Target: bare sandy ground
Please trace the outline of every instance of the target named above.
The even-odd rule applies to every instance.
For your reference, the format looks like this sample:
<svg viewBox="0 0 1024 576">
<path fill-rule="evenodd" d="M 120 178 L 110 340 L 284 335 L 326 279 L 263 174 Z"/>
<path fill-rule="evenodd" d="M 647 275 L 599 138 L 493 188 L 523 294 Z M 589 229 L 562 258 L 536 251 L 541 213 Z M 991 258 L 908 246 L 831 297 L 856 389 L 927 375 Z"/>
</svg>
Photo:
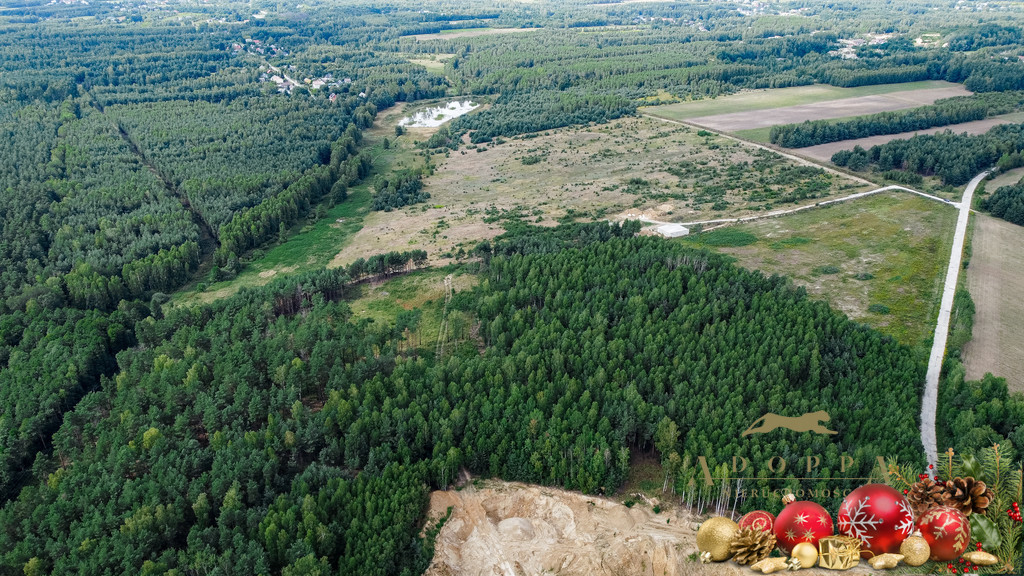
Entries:
<svg viewBox="0 0 1024 576">
<path fill-rule="evenodd" d="M 798 149 L 799 154 L 823 162 L 829 162 L 835 153 L 842 150 L 848 150 L 858 145 L 866 149 L 876 145 L 880 145 L 896 139 L 907 139 L 920 134 L 934 134 L 942 132 L 948 129 L 958 134 L 965 132 L 972 135 L 985 133 L 993 127 L 997 125 L 1024 121 L 1024 113 L 1013 113 L 971 122 L 956 124 L 913 132 L 907 132 L 889 135 L 881 135 L 824 144 Z"/>
<path fill-rule="evenodd" d="M 892 93 L 841 99 L 816 103 L 777 108 L 771 110 L 739 111 L 732 113 L 701 117 L 690 119 L 691 123 L 726 132 L 769 127 L 775 125 L 815 120 L 839 118 L 917 107 L 933 103 L 937 99 L 970 95 L 971 93 L 961 86 L 905 91 Z"/>
<path fill-rule="evenodd" d="M 568 576 L 747 576 L 752 571 L 729 561 L 704 565 L 687 558 L 696 551 L 695 520 L 689 513 L 675 509 L 656 514 L 643 503 L 629 508 L 615 500 L 527 484 L 487 480 L 479 488 L 469 485 L 462 491 L 432 492 L 429 515 L 434 518 L 441 517 L 450 506 L 453 512 L 436 539 L 435 557 L 425 576 L 530 576 L 544 574 Z M 803 570 L 801 574 L 820 576 L 836 572 L 816 568 Z M 863 560 L 861 565 L 843 574 L 864 574 L 871 571 Z"/>
<path fill-rule="evenodd" d="M 967 379 L 979 379 L 989 372 L 1006 378 L 1011 391 L 1024 392 L 1024 317 L 1024 300 L 1020 296 L 1024 289 L 1024 228 L 1011 223 L 982 214 L 977 213 L 972 246 L 972 255 L 967 274 L 968 286 L 976 306 L 972 340 L 965 347 L 965 365 Z"/>
</svg>

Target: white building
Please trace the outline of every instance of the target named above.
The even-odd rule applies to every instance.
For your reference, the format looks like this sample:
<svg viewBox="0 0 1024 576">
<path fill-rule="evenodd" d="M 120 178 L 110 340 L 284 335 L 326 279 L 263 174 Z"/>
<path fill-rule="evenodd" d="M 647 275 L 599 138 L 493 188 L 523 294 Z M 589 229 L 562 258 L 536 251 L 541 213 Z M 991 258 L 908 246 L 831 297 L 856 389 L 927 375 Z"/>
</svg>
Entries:
<svg viewBox="0 0 1024 576">
<path fill-rule="evenodd" d="M 689 229 L 679 224 L 664 224 L 656 228 L 655 231 L 660 235 L 667 238 L 673 238 L 685 236 L 689 234 Z"/>
</svg>

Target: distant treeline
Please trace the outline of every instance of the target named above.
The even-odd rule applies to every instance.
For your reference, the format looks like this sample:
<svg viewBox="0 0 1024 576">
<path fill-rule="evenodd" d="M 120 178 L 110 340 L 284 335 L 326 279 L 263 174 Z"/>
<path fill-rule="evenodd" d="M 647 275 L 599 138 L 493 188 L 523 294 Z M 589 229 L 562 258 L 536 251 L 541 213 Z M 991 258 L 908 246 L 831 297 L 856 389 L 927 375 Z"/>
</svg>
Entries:
<svg viewBox="0 0 1024 576">
<path fill-rule="evenodd" d="M 770 131 L 770 141 L 774 144 L 789 148 L 797 148 L 880 135 L 895 134 L 984 119 L 990 116 L 1008 113 L 1020 109 L 1024 102 L 1024 92 L 1015 91 L 1002 93 L 989 93 L 938 100 L 934 104 L 913 109 L 879 113 L 840 121 L 820 120 L 773 126 Z"/>
</svg>

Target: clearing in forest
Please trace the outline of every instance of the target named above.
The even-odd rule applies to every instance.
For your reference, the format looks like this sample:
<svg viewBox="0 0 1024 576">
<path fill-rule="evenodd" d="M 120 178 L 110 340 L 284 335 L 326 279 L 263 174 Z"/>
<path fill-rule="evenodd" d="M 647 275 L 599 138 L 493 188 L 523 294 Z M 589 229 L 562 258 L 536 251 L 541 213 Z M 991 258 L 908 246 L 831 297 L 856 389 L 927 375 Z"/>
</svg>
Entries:
<svg viewBox="0 0 1024 576">
<path fill-rule="evenodd" d="M 973 338 L 964 348 L 966 378 L 973 380 L 981 379 L 987 371 L 1006 379 L 1011 391 L 1024 392 L 1024 317 L 1024 301 L 1019 297 L 1024 291 L 1024 249 L 1024 228 L 984 214 L 976 214 L 974 232 L 971 247 L 972 254 L 967 272 L 967 284 L 975 304 Z M 988 190 L 994 191 L 989 182 Z"/>
<path fill-rule="evenodd" d="M 392 250 L 425 249 L 433 263 L 446 262 L 483 240 L 503 233 L 503 225 L 517 220 L 551 226 L 564 219 L 594 220 L 644 216 L 655 220 L 684 221 L 748 215 L 780 207 L 811 203 L 819 199 L 865 190 L 864 186 L 813 167 L 800 166 L 769 151 L 754 149 L 717 135 L 645 118 L 629 118 L 603 125 L 555 130 L 478 146 L 470 145 L 435 158 L 438 167 L 434 175 L 425 180 L 425 190 L 432 195 L 428 202 L 391 211 L 366 214 L 363 228 L 340 249 L 331 265 L 345 265 L 358 258 Z M 408 135 L 426 139 L 411 129 Z"/>
<path fill-rule="evenodd" d="M 905 193 L 882 193 L 875 196 L 776 218 L 715 230 L 680 240 L 709 247 L 736 257 L 740 265 L 766 273 L 784 275 L 853 319 L 864 322 L 910 346 L 922 345 L 933 330 L 957 212 L 950 206 Z"/>
</svg>

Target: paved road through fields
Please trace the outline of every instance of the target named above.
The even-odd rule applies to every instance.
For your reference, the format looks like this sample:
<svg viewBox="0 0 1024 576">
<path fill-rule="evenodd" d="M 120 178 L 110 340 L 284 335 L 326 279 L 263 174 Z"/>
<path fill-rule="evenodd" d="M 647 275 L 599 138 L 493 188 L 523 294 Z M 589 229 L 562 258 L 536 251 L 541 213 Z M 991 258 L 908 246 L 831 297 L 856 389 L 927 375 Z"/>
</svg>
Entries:
<svg viewBox="0 0 1024 576">
<path fill-rule="evenodd" d="M 961 266 L 964 244 L 974 191 L 978 185 L 988 173 L 987 171 L 976 176 L 967 186 L 960 203 L 960 211 L 956 226 L 954 239 L 941 302 L 940 309 L 926 376 L 925 390 L 922 399 L 921 426 L 921 438 L 929 464 L 937 464 L 937 454 L 935 424 L 939 378 L 946 348 L 951 312 Z"/>
</svg>

